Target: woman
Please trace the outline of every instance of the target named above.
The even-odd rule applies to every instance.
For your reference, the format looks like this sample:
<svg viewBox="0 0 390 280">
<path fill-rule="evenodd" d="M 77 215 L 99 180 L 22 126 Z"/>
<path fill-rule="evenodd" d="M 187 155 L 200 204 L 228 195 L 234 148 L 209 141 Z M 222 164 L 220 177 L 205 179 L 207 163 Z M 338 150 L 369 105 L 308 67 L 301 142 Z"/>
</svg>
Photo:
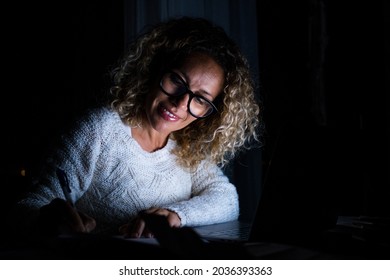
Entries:
<svg viewBox="0 0 390 280">
<path fill-rule="evenodd" d="M 66 232 L 88 232 L 112 234 L 119 233 L 129 237 L 154 236 L 144 223 L 144 214 L 164 215 L 171 227 L 203 225 L 237 219 L 239 214 L 237 191 L 220 169 L 253 139 L 257 140 L 257 129 L 259 122 L 259 108 L 255 100 L 248 64 L 233 41 L 229 39 L 222 29 L 205 20 L 184 17 L 179 19 L 173 19 L 155 26 L 132 43 L 127 54 L 113 71 L 113 84 L 108 105 L 90 110 L 78 120 L 70 131 L 62 137 L 61 145 L 54 152 L 36 185 L 35 189 L 16 205 L 23 227 L 36 227 L 45 233 L 56 234 Z M 71 193 L 67 202 L 60 183 L 66 184 L 67 179 Z"/>
</svg>

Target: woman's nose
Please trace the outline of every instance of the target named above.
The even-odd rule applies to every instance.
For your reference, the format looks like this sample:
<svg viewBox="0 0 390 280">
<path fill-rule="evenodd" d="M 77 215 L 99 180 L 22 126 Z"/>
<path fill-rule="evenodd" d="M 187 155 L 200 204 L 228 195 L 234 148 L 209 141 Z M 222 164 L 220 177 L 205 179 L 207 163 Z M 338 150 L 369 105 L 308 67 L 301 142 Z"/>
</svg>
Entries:
<svg viewBox="0 0 390 280">
<path fill-rule="evenodd" d="M 189 94 L 185 94 L 180 96 L 174 97 L 172 99 L 173 104 L 178 108 L 180 108 L 184 110 L 187 110 L 189 98 Z"/>
</svg>

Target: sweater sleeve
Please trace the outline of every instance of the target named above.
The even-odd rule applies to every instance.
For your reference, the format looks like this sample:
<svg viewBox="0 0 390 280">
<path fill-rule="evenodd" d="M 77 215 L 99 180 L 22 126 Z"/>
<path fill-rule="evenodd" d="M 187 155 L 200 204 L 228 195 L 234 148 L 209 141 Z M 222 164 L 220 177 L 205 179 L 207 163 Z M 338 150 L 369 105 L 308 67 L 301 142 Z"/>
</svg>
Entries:
<svg viewBox="0 0 390 280">
<path fill-rule="evenodd" d="M 55 198 L 65 198 L 56 175 L 56 167 L 61 168 L 67 173 L 73 202 L 77 201 L 89 187 L 92 178 L 94 167 L 100 152 L 101 142 L 99 131 L 96 124 L 95 115 L 91 114 L 87 114 L 77 122 L 69 132 L 63 135 L 53 151 L 49 155 L 40 174 L 34 183 L 33 189 L 24 196 L 21 200 L 17 202 L 13 211 L 15 216 L 13 219 L 18 221 L 17 228 L 28 228 L 32 226 L 37 218 L 41 207 L 49 203 Z"/>
<path fill-rule="evenodd" d="M 238 219 L 239 211 L 238 195 L 235 186 L 231 184 L 226 176 L 219 167 L 204 160 L 192 175 L 192 197 L 188 200 L 174 203 L 165 207 L 166 208 L 177 213 L 180 217 L 182 226 L 194 226 L 210 224 L 224 222 Z"/>
</svg>

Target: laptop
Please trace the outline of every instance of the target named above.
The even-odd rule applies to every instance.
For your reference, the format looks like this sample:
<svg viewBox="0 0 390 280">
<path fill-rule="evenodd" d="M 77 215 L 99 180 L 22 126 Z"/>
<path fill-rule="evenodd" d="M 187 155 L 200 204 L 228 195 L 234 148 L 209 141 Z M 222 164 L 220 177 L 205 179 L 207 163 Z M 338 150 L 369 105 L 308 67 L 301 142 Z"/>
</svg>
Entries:
<svg viewBox="0 0 390 280">
<path fill-rule="evenodd" d="M 336 149 L 328 146 L 331 142 L 331 137 L 326 129 L 318 127 L 308 127 L 298 128 L 291 126 L 286 126 L 281 131 L 275 144 L 266 173 L 253 221 L 251 223 L 240 221 L 235 221 L 192 228 L 205 240 L 216 241 L 252 242 L 273 242 L 303 246 L 311 246 L 317 242 L 324 231 L 335 226 L 337 221 L 339 201 L 337 182 L 339 175 L 336 171 L 332 173 L 329 163 L 334 160 Z"/>
<path fill-rule="evenodd" d="M 192 229 L 198 234 L 205 240 L 212 241 L 237 241 L 242 242 L 249 241 L 252 223 L 250 222 L 246 222 L 238 220 L 234 220 L 236 221 L 231 221 L 227 222 L 208 225 L 193 227 Z"/>
</svg>

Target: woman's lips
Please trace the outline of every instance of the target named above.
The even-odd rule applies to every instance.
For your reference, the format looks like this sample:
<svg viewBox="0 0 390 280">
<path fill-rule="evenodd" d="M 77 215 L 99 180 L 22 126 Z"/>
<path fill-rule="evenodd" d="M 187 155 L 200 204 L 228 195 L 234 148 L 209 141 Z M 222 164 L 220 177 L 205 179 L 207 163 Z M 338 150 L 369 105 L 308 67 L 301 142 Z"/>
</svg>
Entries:
<svg viewBox="0 0 390 280">
<path fill-rule="evenodd" d="M 174 114 L 166 108 L 161 105 L 158 107 L 158 111 L 161 117 L 168 121 L 176 121 L 180 119 L 177 115 Z"/>
</svg>

